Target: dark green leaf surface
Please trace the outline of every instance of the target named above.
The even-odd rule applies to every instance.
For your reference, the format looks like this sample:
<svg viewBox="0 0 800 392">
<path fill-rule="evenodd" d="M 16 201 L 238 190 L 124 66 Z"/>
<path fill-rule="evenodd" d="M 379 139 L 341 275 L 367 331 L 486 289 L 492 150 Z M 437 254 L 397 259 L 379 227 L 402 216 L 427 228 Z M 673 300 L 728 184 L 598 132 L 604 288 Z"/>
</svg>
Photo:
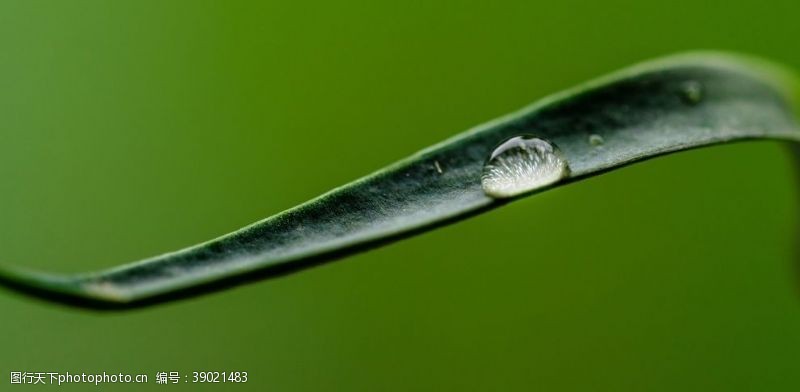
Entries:
<svg viewBox="0 0 800 392">
<path fill-rule="evenodd" d="M 482 167 L 495 147 L 509 137 L 528 134 L 550 141 L 560 149 L 569 166 L 570 176 L 552 186 L 558 186 L 630 163 L 676 151 L 744 139 L 800 140 L 800 131 L 794 119 L 793 102 L 798 89 L 794 76 L 762 61 L 727 54 L 703 53 L 677 56 L 639 65 L 565 92 L 544 99 L 524 109 L 475 128 L 359 180 L 336 189 L 306 203 L 219 238 L 186 249 L 101 272 L 70 276 L 51 275 L 11 268 L 0 269 L 0 284 L 17 291 L 63 303 L 101 309 L 119 309 L 139 307 L 217 290 L 250 281 L 278 276 L 449 223 L 502 205 L 505 201 L 487 197 L 481 186 Z M 602 145 L 589 139 L 602 137 Z"/>
</svg>

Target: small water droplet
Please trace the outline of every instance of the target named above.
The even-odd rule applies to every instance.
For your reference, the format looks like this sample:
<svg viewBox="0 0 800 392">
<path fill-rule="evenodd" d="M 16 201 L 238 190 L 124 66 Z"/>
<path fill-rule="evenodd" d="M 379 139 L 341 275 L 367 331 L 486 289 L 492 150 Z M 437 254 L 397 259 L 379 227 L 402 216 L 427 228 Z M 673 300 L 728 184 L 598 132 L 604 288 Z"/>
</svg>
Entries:
<svg viewBox="0 0 800 392">
<path fill-rule="evenodd" d="M 703 99 L 704 93 L 703 85 L 696 81 L 688 81 L 682 85 L 681 90 L 681 97 L 684 102 L 691 105 L 696 105 Z"/>
<path fill-rule="evenodd" d="M 599 146 L 605 143 L 605 141 L 603 137 L 597 134 L 591 134 L 588 139 L 589 143 L 593 146 Z"/>
<path fill-rule="evenodd" d="M 505 198 L 512 197 L 550 185 L 568 176 L 570 171 L 566 161 L 558 148 L 546 141 L 532 136 L 517 136 L 506 140 L 495 149 L 484 166 L 482 177 L 482 188 L 487 195 L 496 198 Z"/>
<path fill-rule="evenodd" d="M 440 174 L 444 173 L 443 172 L 442 168 L 438 160 L 435 160 L 434 163 L 435 168 L 438 173 Z"/>
</svg>

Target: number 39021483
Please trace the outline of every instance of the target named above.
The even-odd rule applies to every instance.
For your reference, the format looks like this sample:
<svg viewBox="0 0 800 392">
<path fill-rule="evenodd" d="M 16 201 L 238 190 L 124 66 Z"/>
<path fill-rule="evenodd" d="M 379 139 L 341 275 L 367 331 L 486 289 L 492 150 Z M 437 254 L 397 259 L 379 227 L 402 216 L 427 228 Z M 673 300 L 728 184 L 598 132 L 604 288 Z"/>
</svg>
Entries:
<svg viewBox="0 0 800 392">
<path fill-rule="evenodd" d="M 246 383 L 248 380 L 248 372 L 227 372 L 207 371 L 205 372 L 193 372 L 193 376 L 192 383 Z"/>
</svg>

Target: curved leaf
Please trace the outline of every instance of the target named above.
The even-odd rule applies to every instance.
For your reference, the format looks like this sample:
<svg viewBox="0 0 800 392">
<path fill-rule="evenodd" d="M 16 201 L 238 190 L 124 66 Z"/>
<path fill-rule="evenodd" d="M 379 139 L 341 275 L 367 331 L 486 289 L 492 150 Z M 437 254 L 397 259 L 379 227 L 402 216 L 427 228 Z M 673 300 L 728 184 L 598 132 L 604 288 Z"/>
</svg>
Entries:
<svg viewBox="0 0 800 392">
<path fill-rule="evenodd" d="M 144 306 L 233 286 L 244 282 L 278 276 L 446 224 L 499 206 L 506 202 L 486 196 L 480 183 L 483 167 L 496 145 L 517 135 L 533 135 L 557 145 L 569 167 L 569 176 L 549 187 L 557 186 L 658 155 L 697 147 L 745 139 L 800 140 L 800 132 L 791 107 L 798 90 L 793 76 L 763 61 L 728 54 L 706 53 L 677 56 L 642 64 L 542 100 L 519 111 L 477 127 L 361 179 L 331 191 L 315 199 L 227 235 L 195 246 L 105 271 L 71 276 L 61 276 L 8 268 L 0 269 L 0 284 L 17 291 L 63 303 L 99 309 L 120 309 Z"/>
</svg>

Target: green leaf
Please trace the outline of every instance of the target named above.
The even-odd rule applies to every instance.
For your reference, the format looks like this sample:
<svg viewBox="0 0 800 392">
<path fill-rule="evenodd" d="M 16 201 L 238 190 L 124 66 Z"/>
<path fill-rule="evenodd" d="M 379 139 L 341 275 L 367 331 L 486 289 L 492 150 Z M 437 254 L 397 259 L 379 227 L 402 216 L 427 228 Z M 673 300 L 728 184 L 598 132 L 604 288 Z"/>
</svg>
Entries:
<svg viewBox="0 0 800 392">
<path fill-rule="evenodd" d="M 671 57 L 635 66 L 578 87 L 543 99 L 526 108 L 470 130 L 354 182 L 335 189 L 315 199 L 217 239 L 182 250 L 105 271 L 71 276 L 52 275 L 12 268 L 0 268 L 0 284 L 17 291 L 57 302 L 98 309 L 123 309 L 145 306 L 222 289 L 250 281 L 275 277 L 387 243 L 499 207 L 511 199 L 494 199 L 484 192 L 481 182 L 483 167 L 495 148 L 510 137 L 532 135 L 556 145 L 569 168 L 563 179 L 533 192 L 545 190 L 642 160 L 677 151 L 746 139 L 800 140 L 800 132 L 792 109 L 799 90 L 796 78 L 779 67 L 760 60 L 722 53 L 698 53 Z"/>
</svg>

